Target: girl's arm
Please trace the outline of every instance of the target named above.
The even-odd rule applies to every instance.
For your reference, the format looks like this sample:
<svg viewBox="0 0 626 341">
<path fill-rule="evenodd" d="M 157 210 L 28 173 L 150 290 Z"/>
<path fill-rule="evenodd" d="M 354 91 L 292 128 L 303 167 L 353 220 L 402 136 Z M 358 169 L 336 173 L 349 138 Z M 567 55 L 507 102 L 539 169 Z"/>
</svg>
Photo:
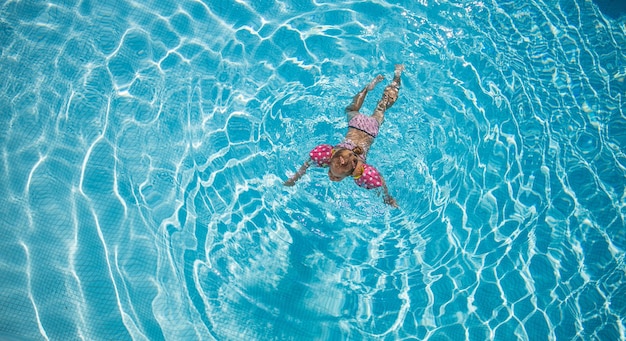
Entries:
<svg viewBox="0 0 626 341">
<path fill-rule="evenodd" d="M 310 163 L 311 159 L 307 160 L 293 176 L 284 182 L 285 187 L 286 186 L 291 186 L 295 185 L 295 182 L 299 180 L 306 172 L 306 170 L 310 167 Z"/>
<path fill-rule="evenodd" d="M 383 194 L 384 203 L 389 205 L 395 208 L 399 207 L 398 206 L 394 198 L 390 196 L 386 183 L 383 178 L 382 184 Z"/>
</svg>

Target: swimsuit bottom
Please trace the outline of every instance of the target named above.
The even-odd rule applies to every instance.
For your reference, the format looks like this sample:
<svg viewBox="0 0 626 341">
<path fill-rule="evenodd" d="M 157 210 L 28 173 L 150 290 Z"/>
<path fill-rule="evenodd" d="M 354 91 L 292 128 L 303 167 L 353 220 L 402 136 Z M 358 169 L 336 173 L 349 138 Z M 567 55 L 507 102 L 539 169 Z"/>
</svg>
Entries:
<svg viewBox="0 0 626 341">
<path fill-rule="evenodd" d="M 353 128 L 358 129 L 366 133 L 375 138 L 379 132 L 379 122 L 373 117 L 364 115 L 359 113 L 355 116 L 349 121 L 348 126 Z"/>
</svg>

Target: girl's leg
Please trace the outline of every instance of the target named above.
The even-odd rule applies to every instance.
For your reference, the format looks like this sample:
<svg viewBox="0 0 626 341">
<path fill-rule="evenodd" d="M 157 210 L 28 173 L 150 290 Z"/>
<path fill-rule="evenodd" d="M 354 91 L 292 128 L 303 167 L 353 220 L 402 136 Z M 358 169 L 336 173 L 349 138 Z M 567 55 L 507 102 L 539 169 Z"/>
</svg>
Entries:
<svg viewBox="0 0 626 341">
<path fill-rule="evenodd" d="M 403 65 L 399 64 L 395 66 L 394 77 L 392 81 L 384 90 L 382 98 L 379 100 L 372 116 L 381 124 L 383 123 L 385 110 L 391 107 L 396 101 L 398 97 L 398 93 L 401 82 L 401 74 L 404 69 Z"/>
<path fill-rule="evenodd" d="M 368 92 L 373 89 L 378 83 L 384 79 L 384 76 L 379 75 L 374 79 L 365 87 L 358 93 L 354 96 L 351 104 L 346 107 L 345 112 L 346 112 L 348 121 L 350 121 L 354 116 L 358 114 L 361 107 Z"/>
</svg>

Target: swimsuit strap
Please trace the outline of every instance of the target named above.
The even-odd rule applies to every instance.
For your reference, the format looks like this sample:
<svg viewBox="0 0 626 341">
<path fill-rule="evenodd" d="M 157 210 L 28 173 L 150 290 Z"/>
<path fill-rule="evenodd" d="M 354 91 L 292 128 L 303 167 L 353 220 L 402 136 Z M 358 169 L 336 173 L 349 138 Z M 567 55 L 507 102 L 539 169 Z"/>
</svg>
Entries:
<svg viewBox="0 0 626 341">
<path fill-rule="evenodd" d="M 351 140 L 346 138 L 341 143 L 337 144 L 334 148 L 340 148 L 347 149 L 351 151 L 353 151 L 358 145 Z M 364 163 L 366 160 L 366 156 L 365 156 L 368 150 L 366 150 L 368 149 L 361 146 L 362 150 L 363 148 L 363 153 L 356 156 L 358 156 Z"/>
</svg>

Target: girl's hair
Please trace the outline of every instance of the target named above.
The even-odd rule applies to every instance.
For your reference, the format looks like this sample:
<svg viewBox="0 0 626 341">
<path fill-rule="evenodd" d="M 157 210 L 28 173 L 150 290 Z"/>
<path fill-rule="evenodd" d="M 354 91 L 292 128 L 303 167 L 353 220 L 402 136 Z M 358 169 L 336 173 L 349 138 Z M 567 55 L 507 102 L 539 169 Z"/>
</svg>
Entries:
<svg viewBox="0 0 626 341">
<path fill-rule="evenodd" d="M 330 165 L 334 170 L 342 173 L 348 175 L 353 173 L 357 165 L 359 159 L 358 155 L 363 154 L 363 148 L 356 146 L 352 151 L 348 149 L 340 149 L 334 152 L 330 160 Z"/>
</svg>

